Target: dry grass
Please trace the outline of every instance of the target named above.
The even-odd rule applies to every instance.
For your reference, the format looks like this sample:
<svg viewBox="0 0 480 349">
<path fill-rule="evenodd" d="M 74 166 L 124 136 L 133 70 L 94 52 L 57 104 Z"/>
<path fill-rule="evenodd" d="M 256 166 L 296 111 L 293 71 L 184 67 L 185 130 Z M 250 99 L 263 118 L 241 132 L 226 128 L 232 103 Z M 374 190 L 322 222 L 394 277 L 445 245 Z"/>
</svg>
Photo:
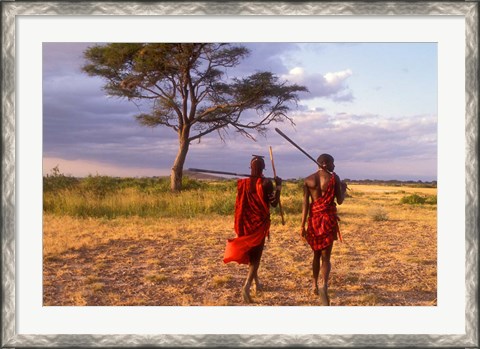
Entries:
<svg viewBox="0 0 480 349">
<path fill-rule="evenodd" d="M 145 218 L 135 217 L 110 219 L 61 217 L 44 214 L 44 261 L 43 265 L 44 305 L 170 305 L 174 306 L 191 305 L 205 306 L 242 305 L 240 289 L 247 271 L 246 266 L 222 262 L 226 239 L 234 236 L 232 216 L 206 215 L 194 218 Z M 349 198 L 339 208 L 340 221 L 344 243 L 336 242 L 332 252 L 331 293 L 332 305 L 363 306 L 423 306 L 436 305 L 437 267 L 436 205 L 408 205 L 399 203 L 402 197 L 414 193 L 421 195 L 436 195 L 436 189 L 356 185 L 352 185 Z M 298 213 L 286 213 L 286 226 L 281 225 L 279 216 L 275 210 L 272 214 L 271 240 L 267 241 L 259 273 L 265 289 L 257 295 L 253 291 L 254 306 L 294 305 L 307 306 L 320 305 L 319 299 L 310 293 L 312 251 L 298 235 L 300 218 Z M 377 207 L 386 219 L 375 219 L 373 213 Z"/>
</svg>

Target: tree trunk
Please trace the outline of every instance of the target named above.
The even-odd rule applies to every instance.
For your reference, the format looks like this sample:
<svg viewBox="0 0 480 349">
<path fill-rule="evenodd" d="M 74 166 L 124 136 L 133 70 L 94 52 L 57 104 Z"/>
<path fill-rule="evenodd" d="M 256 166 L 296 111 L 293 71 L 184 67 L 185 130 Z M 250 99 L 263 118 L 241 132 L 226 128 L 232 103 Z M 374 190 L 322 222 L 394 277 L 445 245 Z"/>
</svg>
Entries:
<svg viewBox="0 0 480 349">
<path fill-rule="evenodd" d="M 186 136 L 182 136 L 179 142 L 179 147 L 175 161 L 171 171 L 171 190 L 176 192 L 181 191 L 182 187 L 183 167 L 185 162 L 189 147 L 188 135 Z"/>
</svg>

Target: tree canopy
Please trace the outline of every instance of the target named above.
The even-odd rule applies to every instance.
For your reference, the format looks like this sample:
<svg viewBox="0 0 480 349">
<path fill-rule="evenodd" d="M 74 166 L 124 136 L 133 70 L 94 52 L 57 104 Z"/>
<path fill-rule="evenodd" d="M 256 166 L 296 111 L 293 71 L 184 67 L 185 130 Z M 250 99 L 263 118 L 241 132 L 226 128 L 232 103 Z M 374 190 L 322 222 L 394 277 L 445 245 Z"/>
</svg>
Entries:
<svg viewBox="0 0 480 349">
<path fill-rule="evenodd" d="M 287 114 L 292 105 L 298 101 L 298 92 L 307 91 L 306 87 L 282 81 L 270 71 L 259 71 L 245 77 L 229 77 L 228 70 L 235 67 L 250 53 L 245 46 L 222 43 L 114 43 L 89 47 L 84 54 L 88 62 L 82 69 L 91 76 L 99 76 L 105 79 L 104 89 L 107 95 L 136 100 L 152 101 L 149 112 L 135 116 L 139 123 L 148 127 L 164 126 L 172 129 L 179 135 L 179 151 L 172 170 L 172 190 L 179 190 L 181 186 L 181 173 L 190 143 L 216 130 L 223 140 L 227 130 L 233 130 L 254 140 L 254 132 L 265 133 L 270 123 L 280 121 L 294 122 Z"/>
</svg>

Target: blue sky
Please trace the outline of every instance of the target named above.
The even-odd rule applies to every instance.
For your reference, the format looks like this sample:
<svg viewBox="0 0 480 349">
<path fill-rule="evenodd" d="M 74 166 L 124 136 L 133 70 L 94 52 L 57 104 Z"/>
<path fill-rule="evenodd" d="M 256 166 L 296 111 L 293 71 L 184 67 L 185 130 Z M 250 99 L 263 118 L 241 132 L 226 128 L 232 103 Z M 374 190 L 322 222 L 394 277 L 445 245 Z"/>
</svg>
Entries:
<svg viewBox="0 0 480 349">
<path fill-rule="evenodd" d="M 362 179 L 437 180 L 437 45 L 433 43 L 244 43 L 252 53 L 230 74 L 242 76 L 261 70 L 271 70 L 283 80 L 307 86 L 310 92 L 301 94 L 298 106 L 290 111 L 289 116 L 293 118 L 295 127 L 285 123 L 272 124 L 266 138 L 259 135 L 255 143 L 231 131 L 224 143 L 213 133 L 192 144 L 184 166 L 236 172 L 247 172 L 251 154 L 263 154 L 268 160 L 268 147 L 272 146 L 278 175 L 284 178 L 301 178 L 315 171 L 316 165 L 277 134 L 273 128 L 278 127 L 315 158 L 325 152 L 335 156 L 336 170 L 341 178 Z M 139 107 L 131 102 L 106 96 L 102 90 L 103 80 L 82 73 L 83 52 L 92 43 L 43 43 L 43 173 L 49 173 L 57 164 L 63 173 L 73 175 L 151 176 L 168 175 L 177 151 L 176 134 L 170 129 L 141 127 L 133 117 L 140 112 Z M 272 174 L 271 167 L 267 166 L 266 176 Z"/>
</svg>

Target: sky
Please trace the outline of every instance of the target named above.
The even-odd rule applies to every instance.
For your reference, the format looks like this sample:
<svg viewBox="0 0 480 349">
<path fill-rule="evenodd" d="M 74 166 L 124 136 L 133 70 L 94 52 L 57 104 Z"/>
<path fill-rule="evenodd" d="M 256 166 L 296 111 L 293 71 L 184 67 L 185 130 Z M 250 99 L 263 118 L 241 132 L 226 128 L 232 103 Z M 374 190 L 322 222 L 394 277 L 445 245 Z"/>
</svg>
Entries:
<svg viewBox="0 0 480 349">
<path fill-rule="evenodd" d="M 184 168 L 199 168 L 248 174 L 251 154 L 265 155 L 266 165 L 265 175 L 273 176 L 268 147 L 272 147 L 277 175 L 285 179 L 302 178 L 318 169 L 314 163 L 273 130 L 276 126 L 314 158 L 323 153 L 330 153 L 335 159 L 335 172 L 343 179 L 416 180 L 429 181 L 437 179 L 437 45 L 433 43 L 242 43 L 251 53 L 236 67 L 229 71 L 229 76 L 243 77 L 258 71 L 268 70 L 277 75 L 281 81 L 307 86 L 309 93 L 299 93 L 299 103 L 287 113 L 296 124 L 280 123 L 271 124 L 266 136 L 256 135 L 256 142 L 231 131 L 223 142 L 214 132 L 191 144 Z M 102 89 L 104 82 L 101 78 L 88 76 L 80 70 L 85 63 L 82 52 L 96 43 L 43 43 L 43 174 L 49 174 L 56 165 L 63 174 L 81 177 L 91 175 L 103 175 L 125 177 L 168 176 L 178 149 L 177 135 L 171 128 L 150 128 L 139 125 L 135 120 L 135 115 L 148 111 L 147 106 L 118 98 L 108 97 Z"/>
</svg>

